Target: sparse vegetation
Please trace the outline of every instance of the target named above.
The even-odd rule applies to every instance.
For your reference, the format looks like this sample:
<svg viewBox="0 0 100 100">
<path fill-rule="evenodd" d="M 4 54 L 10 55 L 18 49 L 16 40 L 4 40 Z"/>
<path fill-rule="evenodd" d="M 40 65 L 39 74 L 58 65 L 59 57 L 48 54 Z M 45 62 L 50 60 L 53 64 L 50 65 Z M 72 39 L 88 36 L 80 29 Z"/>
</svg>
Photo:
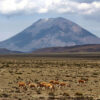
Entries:
<svg viewBox="0 0 100 100">
<path fill-rule="evenodd" d="M 89 58 L 86 56 L 82 57 L 84 56 L 77 55 L 79 56 L 75 58 L 75 54 L 74 56 L 73 54 L 74 58 L 69 56 L 63 56 L 55 54 L 57 56 L 52 55 L 50 58 L 50 55 L 43 56 L 43 55 L 38 56 L 28 55 L 12 55 L 0 56 L 0 98 L 7 98 L 11 100 L 52 100 L 55 98 L 58 100 L 73 100 L 73 98 L 79 98 L 75 100 L 93 100 L 93 98 L 99 99 L 98 97 L 100 96 L 98 93 L 100 90 L 100 83 L 99 85 L 100 79 L 100 57 L 91 57 L 91 59 L 88 53 Z M 40 82 L 44 83 L 42 82 L 47 83 L 42 87 L 40 87 Z M 24 84 L 20 84 L 21 85 L 20 87 L 18 83 L 20 82 Z"/>
</svg>

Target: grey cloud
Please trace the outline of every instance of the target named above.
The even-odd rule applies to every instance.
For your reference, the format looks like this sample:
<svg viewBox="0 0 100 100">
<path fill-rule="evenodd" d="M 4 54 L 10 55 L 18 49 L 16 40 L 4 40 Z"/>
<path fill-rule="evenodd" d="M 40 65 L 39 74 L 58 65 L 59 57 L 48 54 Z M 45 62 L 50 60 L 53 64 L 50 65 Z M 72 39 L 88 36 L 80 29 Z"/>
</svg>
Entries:
<svg viewBox="0 0 100 100">
<path fill-rule="evenodd" d="M 88 1 L 84 0 L 19 0 L 21 1 L 17 0 L 4 0 L 0 1 L 0 13 L 3 14 L 7 15 L 10 14 L 14 14 L 25 13 L 23 14 L 28 13 L 26 14 L 35 13 L 40 13 L 38 14 L 51 12 L 62 13 L 74 13 L 78 14 L 76 13 L 81 14 L 91 14 L 95 12 L 98 12 L 100 9 L 100 0 L 94 0 L 92 3 L 91 0 L 86 0 Z"/>
<path fill-rule="evenodd" d="M 75 1 L 83 3 L 91 3 L 95 1 L 100 1 L 100 0 L 72 0 Z"/>
</svg>

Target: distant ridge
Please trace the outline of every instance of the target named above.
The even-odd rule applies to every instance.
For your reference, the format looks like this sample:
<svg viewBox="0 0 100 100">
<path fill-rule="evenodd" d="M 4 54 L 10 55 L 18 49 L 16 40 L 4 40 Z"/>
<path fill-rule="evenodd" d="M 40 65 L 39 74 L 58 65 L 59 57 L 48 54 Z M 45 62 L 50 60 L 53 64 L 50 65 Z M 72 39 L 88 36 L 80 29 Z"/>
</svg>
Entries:
<svg viewBox="0 0 100 100">
<path fill-rule="evenodd" d="M 44 48 L 33 51 L 33 53 L 59 53 L 72 52 L 100 52 L 100 44 L 91 44 L 87 45 L 81 45 L 66 47 L 58 47 Z"/>
<path fill-rule="evenodd" d="M 12 51 L 4 48 L 0 48 L 0 54 L 18 54 L 23 52 L 16 51 Z"/>
<path fill-rule="evenodd" d="M 41 19 L 37 21 L 27 28 L 25 29 L 21 32 L 11 38 L 6 40 L 2 42 L 0 42 L 0 48 L 6 48 L 10 50 L 17 51 L 27 52 L 35 50 L 40 48 L 57 47 L 72 46 L 76 45 L 93 44 L 100 44 L 100 38 L 99 38 L 93 34 L 86 30 L 81 27 L 75 23 L 64 18 L 60 17 L 56 18 Z"/>
</svg>

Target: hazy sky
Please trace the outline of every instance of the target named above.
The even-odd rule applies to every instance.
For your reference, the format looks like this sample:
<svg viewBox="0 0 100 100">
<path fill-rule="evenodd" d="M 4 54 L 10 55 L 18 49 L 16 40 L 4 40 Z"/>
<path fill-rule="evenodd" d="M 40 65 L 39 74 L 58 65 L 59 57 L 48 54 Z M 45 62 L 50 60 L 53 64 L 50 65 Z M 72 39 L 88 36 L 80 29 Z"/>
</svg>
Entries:
<svg viewBox="0 0 100 100">
<path fill-rule="evenodd" d="M 64 17 L 74 22 L 75 22 L 84 28 L 96 35 L 100 37 L 100 0 L 0 0 L 0 41 L 4 40 L 12 36 L 13 36 L 19 32 L 20 32 L 25 28 L 32 24 L 33 23 L 37 20 L 41 18 L 61 17 Z"/>
</svg>

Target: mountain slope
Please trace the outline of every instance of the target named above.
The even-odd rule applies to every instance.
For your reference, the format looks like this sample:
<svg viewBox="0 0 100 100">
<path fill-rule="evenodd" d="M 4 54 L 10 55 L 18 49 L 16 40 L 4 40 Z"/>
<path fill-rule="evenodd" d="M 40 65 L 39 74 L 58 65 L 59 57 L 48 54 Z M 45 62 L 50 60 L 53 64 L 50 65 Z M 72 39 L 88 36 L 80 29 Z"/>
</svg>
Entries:
<svg viewBox="0 0 100 100">
<path fill-rule="evenodd" d="M 64 18 L 59 17 L 59 18 L 40 19 L 29 27 L 24 30 L 18 34 L 11 38 L 7 40 L 0 43 L 0 47 L 2 48 L 6 48 L 10 50 L 14 50 L 21 51 L 25 52 L 30 51 L 41 48 L 49 47 L 66 46 L 80 45 L 87 44 L 100 44 L 100 38 L 97 37 L 86 30 L 82 28 L 78 25 Z"/>
<path fill-rule="evenodd" d="M 57 47 L 45 48 L 39 49 L 35 51 L 32 52 L 35 53 L 58 53 L 71 52 L 100 52 L 100 44 L 91 44 L 89 45 L 81 45 L 66 47 Z"/>
</svg>

